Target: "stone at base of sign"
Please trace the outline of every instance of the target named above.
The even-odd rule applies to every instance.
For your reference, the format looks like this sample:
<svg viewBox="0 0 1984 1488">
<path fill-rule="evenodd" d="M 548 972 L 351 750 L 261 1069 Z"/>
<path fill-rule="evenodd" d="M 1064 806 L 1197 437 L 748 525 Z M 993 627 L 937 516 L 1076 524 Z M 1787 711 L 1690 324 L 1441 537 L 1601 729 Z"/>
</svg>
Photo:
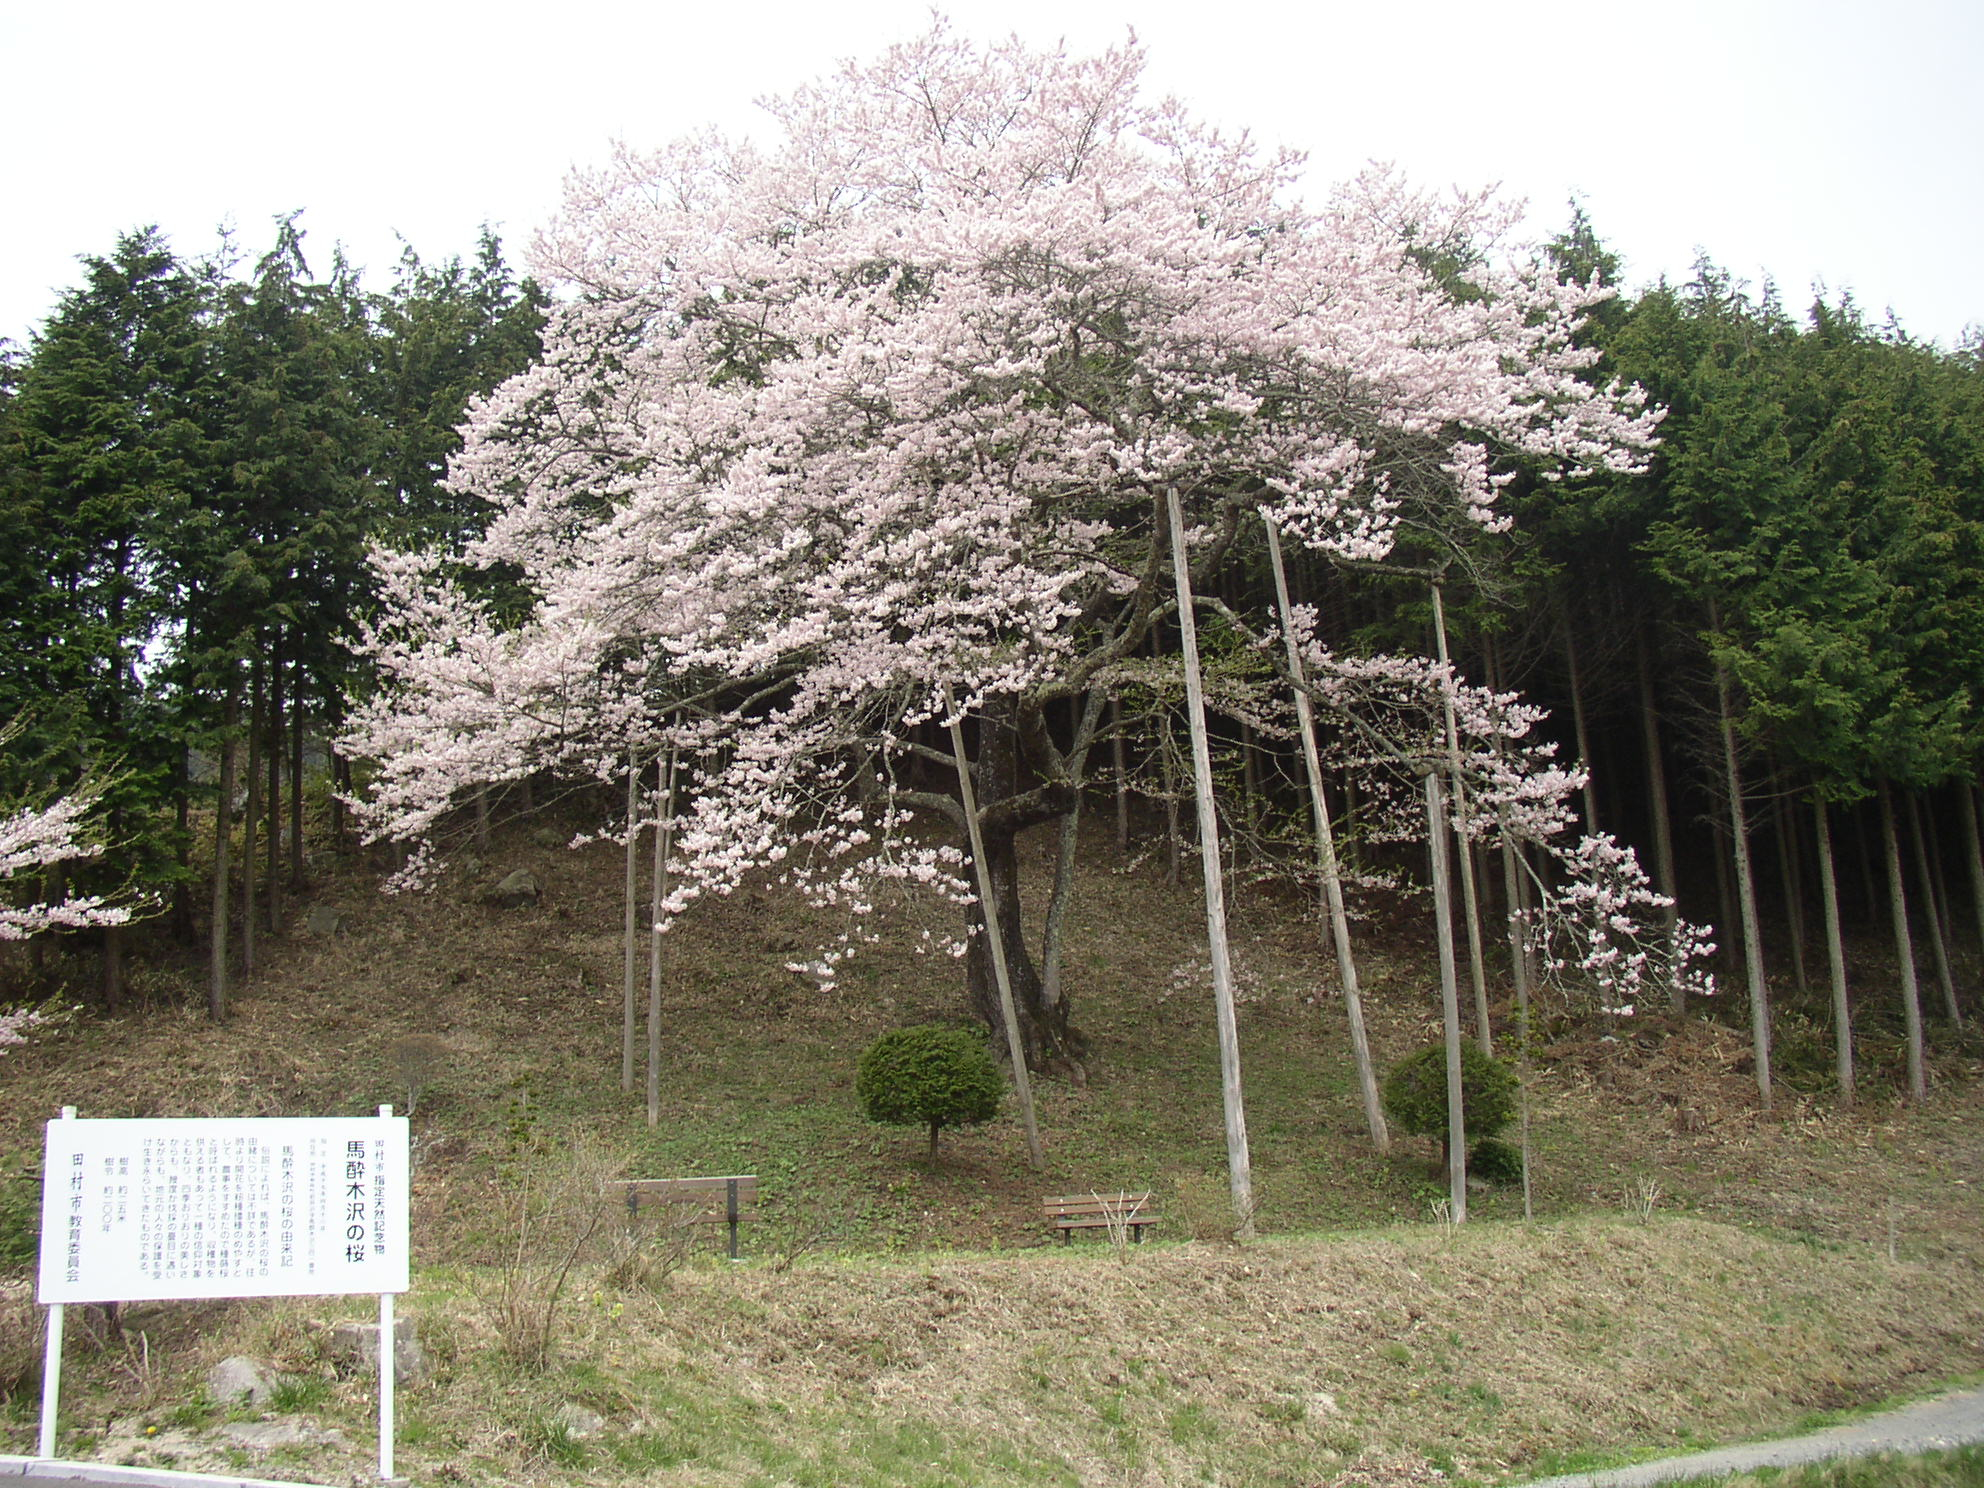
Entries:
<svg viewBox="0 0 1984 1488">
<path fill-rule="evenodd" d="M 245 1398 L 249 1404 L 259 1406 L 269 1402 L 279 1382 L 276 1375 L 260 1362 L 247 1356 L 235 1355 L 225 1359 L 211 1369 L 207 1376 L 208 1393 L 213 1400 L 223 1403 L 233 1403 Z"/>
<path fill-rule="evenodd" d="M 377 1322 L 346 1321 L 333 1325 L 326 1347 L 326 1356 L 342 1373 L 376 1375 L 379 1367 L 378 1339 L 379 1331 Z M 413 1317 L 398 1317 L 395 1323 L 395 1381 L 401 1384 L 417 1384 L 427 1377 L 427 1362 L 419 1342 Z"/>
</svg>

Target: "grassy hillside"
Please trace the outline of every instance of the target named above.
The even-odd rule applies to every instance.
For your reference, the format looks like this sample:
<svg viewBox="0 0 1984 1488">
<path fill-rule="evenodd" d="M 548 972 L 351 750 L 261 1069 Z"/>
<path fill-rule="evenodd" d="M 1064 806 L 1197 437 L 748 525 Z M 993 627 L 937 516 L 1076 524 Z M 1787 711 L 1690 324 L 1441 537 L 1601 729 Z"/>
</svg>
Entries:
<svg viewBox="0 0 1984 1488">
<path fill-rule="evenodd" d="M 854 1056 L 882 1028 L 958 1012 L 960 964 L 906 950 L 956 911 L 901 905 L 831 994 L 785 968 L 831 928 L 766 889 L 698 907 L 668 941 L 662 1121 L 619 1088 L 619 861 L 609 846 L 573 853 L 520 833 L 425 897 L 385 899 L 358 870 L 320 882 L 314 900 L 346 912 L 344 934 L 279 936 L 225 1028 L 205 1023 L 194 978 L 153 973 L 147 1006 L 117 1022 L 78 1019 L 1 1062 L 0 1153 L 31 1162 L 46 1115 L 327 1114 L 409 1103 L 405 1064 L 433 1064 L 416 1106 L 415 1297 L 437 1372 L 409 1397 L 406 1453 L 416 1480 L 749 1483 L 1411 1483 L 1438 1469 L 1491 1477 L 1587 1449 L 1630 1450 L 1788 1426 L 1801 1415 L 1984 1368 L 1984 1288 L 1974 1253 L 1984 1226 L 1975 1046 L 1947 1040 L 1927 1108 L 1898 1105 L 1875 1014 L 1870 1089 L 1856 1114 L 1788 1089 L 1769 1118 L 1755 1112 L 1744 1038 L 1718 1022 L 1641 1019 L 1615 1030 L 1553 1014 L 1536 1078 L 1537 1225 L 1524 1228 L 1518 1192 L 1488 1190 L 1457 1234 L 1433 1222 L 1433 1149 L 1405 1141 L 1386 1159 L 1366 1145 L 1318 926 L 1278 892 L 1241 889 L 1236 910 L 1248 1110 L 1265 1240 L 1228 1243 L 1216 1053 L 1197 896 L 1095 841 L 1074 915 L 1066 980 L 1092 1051 L 1085 1081 L 1041 1088 L 1048 1171 L 1029 1171 L 1016 1120 L 949 1134 L 934 1166 L 917 1131 L 868 1125 L 852 1101 Z M 227 1422 L 187 1391 L 222 1353 L 260 1351 L 294 1376 L 287 1405 L 342 1424 L 354 1447 L 294 1447 L 256 1469 L 294 1477 L 355 1471 L 367 1440 L 364 1386 L 332 1374 L 319 1346 L 330 1303 L 132 1308 L 124 1338 L 81 1350 L 71 1398 L 107 1453 L 220 1451 Z M 549 1288 L 532 1269 L 599 1208 L 583 1191 L 608 1170 L 643 1176 L 756 1171 L 765 1197 L 741 1267 L 629 1248 L 605 1225 L 558 1308 L 549 1369 L 515 1365 L 520 1312 Z M 1363 968 L 1382 1059 L 1433 1037 L 1438 1013 L 1425 938 L 1403 913 L 1372 932 Z M 1167 1213 L 1166 1242 L 1118 1256 L 1104 1243 L 1054 1249 L 1036 1215 L 1043 1192 L 1154 1186 Z M 17 1285 L 0 1328 L 13 1451 L 31 1444 L 32 1317 Z M 491 910 L 476 892 L 516 865 L 535 869 L 548 887 L 537 909 Z M 1824 1039 L 1792 1009 L 1782 1019 L 1786 1070 L 1824 1076 Z"/>
</svg>

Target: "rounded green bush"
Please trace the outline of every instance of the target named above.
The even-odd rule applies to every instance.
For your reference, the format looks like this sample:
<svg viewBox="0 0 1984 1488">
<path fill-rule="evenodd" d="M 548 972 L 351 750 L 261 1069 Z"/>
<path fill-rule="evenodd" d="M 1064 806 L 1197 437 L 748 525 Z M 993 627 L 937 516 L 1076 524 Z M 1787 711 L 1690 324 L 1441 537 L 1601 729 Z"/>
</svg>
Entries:
<svg viewBox="0 0 1984 1488">
<path fill-rule="evenodd" d="M 862 1054 L 857 1067 L 856 1096 L 869 1119 L 888 1124 L 928 1126 L 933 1158 L 940 1129 L 984 1122 L 997 1115 L 1004 1091 L 1003 1079 L 980 1034 L 964 1028 L 934 1024 L 897 1029 L 878 1037 Z"/>
<path fill-rule="evenodd" d="M 1381 1096 L 1388 1116 L 1409 1134 L 1439 1138 L 1445 1155 L 1448 1131 L 1446 1056 L 1444 1044 L 1433 1044 L 1401 1060 L 1387 1076 Z M 1502 1129 L 1516 1112 L 1518 1088 L 1516 1074 L 1505 1062 L 1482 1052 L 1472 1042 L 1463 1042 L 1461 1049 L 1463 1116 L 1470 1141 L 1486 1139 Z"/>
<path fill-rule="evenodd" d="M 1520 1183 L 1522 1176 L 1522 1155 L 1519 1149 L 1491 1136 L 1476 1143 L 1470 1149 L 1467 1167 L 1469 1174 L 1490 1183 L 1505 1184 Z"/>
</svg>

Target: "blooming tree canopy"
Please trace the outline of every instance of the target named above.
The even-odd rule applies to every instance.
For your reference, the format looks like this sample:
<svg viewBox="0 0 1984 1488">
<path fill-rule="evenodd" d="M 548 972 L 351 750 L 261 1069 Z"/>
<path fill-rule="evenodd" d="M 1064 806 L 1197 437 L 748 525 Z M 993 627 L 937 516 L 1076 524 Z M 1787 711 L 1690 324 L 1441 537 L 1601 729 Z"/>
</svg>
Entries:
<svg viewBox="0 0 1984 1488">
<path fill-rule="evenodd" d="M 11 883 L 16 877 L 65 862 L 93 857 L 98 849 L 89 839 L 86 819 L 96 802 L 89 792 L 79 792 L 37 809 L 21 808 L 0 817 L 0 880 Z M 131 911 L 98 895 L 24 904 L 0 901 L 0 940 L 20 940 L 50 928 L 81 928 L 129 922 Z"/>
<path fill-rule="evenodd" d="M 977 797 L 1030 1059 L 1076 1052 L 1065 1000 L 1039 979 L 1020 929 L 1015 836 L 1073 810 L 1098 710 L 1081 704 L 1167 615 L 1165 491 L 1183 497 L 1195 576 L 1213 577 L 1270 511 L 1282 530 L 1333 558 L 1381 562 L 1403 521 L 1494 528 L 1499 459 L 1517 454 L 1541 472 L 1635 467 L 1654 430 L 1636 391 L 1591 387 L 1573 330 L 1599 291 L 1560 283 L 1541 254 L 1506 244 L 1512 213 L 1484 197 L 1432 198 L 1375 172 L 1313 208 L 1291 194 L 1296 157 L 1265 152 L 1141 91 L 1142 52 L 1134 44 L 1091 57 L 963 41 L 940 22 L 927 35 L 767 105 L 776 133 L 762 146 L 703 136 L 574 177 L 563 213 L 535 244 L 535 272 L 559 290 L 541 361 L 475 407 L 452 484 L 493 504 L 488 533 L 460 557 L 381 555 L 389 606 L 367 641 L 390 686 L 355 722 L 352 743 L 383 763 L 372 829 L 417 838 L 466 787 L 558 762 L 604 773 L 658 740 L 667 718 L 699 755 L 672 909 L 768 863 L 846 910 L 856 939 L 879 880 L 920 881 L 967 899 L 956 850 L 896 832 L 916 808 L 963 823 L 955 797 L 935 785 L 943 685 L 976 720 Z M 450 578 L 457 560 L 511 574 L 528 600 L 522 620 L 474 600 Z M 1464 294 L 1440 265 L 1466 263 Z"/>
</svg>

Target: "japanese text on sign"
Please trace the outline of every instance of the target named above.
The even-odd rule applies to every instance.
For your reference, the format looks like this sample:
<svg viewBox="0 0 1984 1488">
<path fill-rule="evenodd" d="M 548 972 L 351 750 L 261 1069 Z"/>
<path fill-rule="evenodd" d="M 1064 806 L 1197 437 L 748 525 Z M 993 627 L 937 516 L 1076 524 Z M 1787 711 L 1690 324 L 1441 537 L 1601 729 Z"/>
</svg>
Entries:
<svg viewBox="0 0 1984 1488">
<path fill-rule="evenodd" d="M 39 1300 L 61 1302 L 399 1292 L 408 1289 L 408 1129 L 404 1117 L 120 1120 L 59 1120 L 48 1123 Z"/>
</svg>

